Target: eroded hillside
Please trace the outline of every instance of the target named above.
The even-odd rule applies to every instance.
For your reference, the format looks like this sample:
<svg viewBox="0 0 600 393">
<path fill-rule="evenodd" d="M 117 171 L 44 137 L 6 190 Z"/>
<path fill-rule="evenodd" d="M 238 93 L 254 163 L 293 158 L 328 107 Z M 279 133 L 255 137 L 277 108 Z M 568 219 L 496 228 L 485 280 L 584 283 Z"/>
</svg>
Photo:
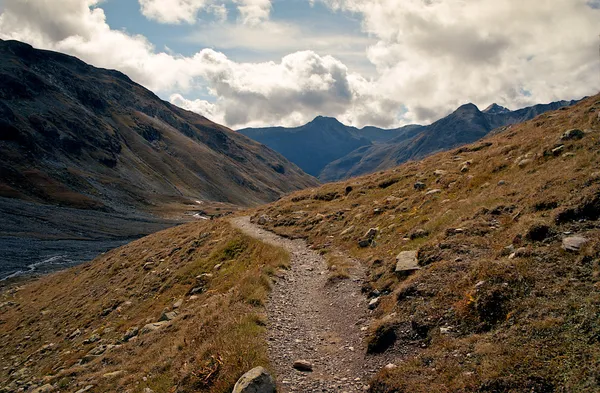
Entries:
<svg viewBox="0 0 600 393">
<path fill-rule="evenodd" d="M 376 321 L 370 326 L 370 351 L 395 354 L 395 363 L 379 373 L 371 385 L 370 392 L 597 392 L 600 388 L 600 327 L 600 96 L 594 96 L 576 106 L 549 113 L 490 136 L 477 143 L 406 164 L 392 170 L 299 192 L 258 210 L 253 219 L 282 236 L 305 238 L 325 255 L 341 251 L 360 259 L 370 272 L 363 289 L 375 306 Z"/>
</svg>

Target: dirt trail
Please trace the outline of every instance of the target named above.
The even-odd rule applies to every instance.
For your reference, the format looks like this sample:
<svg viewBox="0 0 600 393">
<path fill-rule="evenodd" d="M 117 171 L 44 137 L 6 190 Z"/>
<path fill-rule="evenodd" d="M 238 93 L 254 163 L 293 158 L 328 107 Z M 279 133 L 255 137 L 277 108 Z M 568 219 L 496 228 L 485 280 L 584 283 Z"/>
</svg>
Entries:
<svg viewBox="0 0 600 393">
<path fill-rule="evenodd" d="M 284 248 L 290 253 L 292 266 L 282 279 L 278 280 L 271 294 L 267 307 L 269 356 L 277 377 L 278 384 L 284 392 L 354 392 L 366 390 L 371 375 L 387 363 L 384 357 L 367 356 L 364 341 L 364 328 L 368 326 L 369 316 L 367 300 L 360 291 L 364 273 L 358 263 L 351 269 L 351 278 L 333 284 L 328 282 L 327 266 L 324 258 L 308 248 L 304 241 L 285 239 L 250 223 L 249 217 L 232 218 L 232 223 L 246 234 L 270 244 Z M 303 373 L 292 368 L 293 362 L 299 358 L 313 363 L 313 373 Z"/>
</svg>

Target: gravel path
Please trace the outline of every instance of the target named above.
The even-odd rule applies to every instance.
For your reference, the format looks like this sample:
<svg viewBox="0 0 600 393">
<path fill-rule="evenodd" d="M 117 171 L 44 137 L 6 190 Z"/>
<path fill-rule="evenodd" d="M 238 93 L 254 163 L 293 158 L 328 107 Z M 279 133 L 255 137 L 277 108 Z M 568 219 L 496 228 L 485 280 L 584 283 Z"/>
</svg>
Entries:
<svg viewBox="0 0 600 393">
<path fill-rule="evenodd" d="M 292 267 L 275 285 L 267 305 L 269 356 L 282 392 L 355 392 L 367 390 L 370 376 L 387 363 L 384 357 L 367 356 L 364 341 L 365 329 L 369 322 L 368 304 L 360 289 L 364 274 L 358 263 L 351 269 L 351 278 L 333 284 L 327 281 L 327 267 L 324 258 L 308 248 L 304 241 L 285 239 L 250 223 L 249 217 L 232 218 L 232 223 L 246 234 L 270 244 L 284 248 L 290 253 Z M 293 362 L 300 359 L 308 361 L 313 364 L 313 372 L 301 372 L 293 369 Z"/>
</svg>

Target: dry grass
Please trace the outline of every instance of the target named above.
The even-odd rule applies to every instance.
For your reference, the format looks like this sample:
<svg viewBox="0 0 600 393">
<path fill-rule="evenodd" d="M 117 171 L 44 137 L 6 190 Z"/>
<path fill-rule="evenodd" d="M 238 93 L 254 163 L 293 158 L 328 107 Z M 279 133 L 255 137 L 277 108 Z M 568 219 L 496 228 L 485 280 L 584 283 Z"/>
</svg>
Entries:
<svg viewBox="0 0 600 393">
<path fill-rule="evenodd" d="M 268 366 L 264 336 L 263 306 L 270 287 L 269 273 L 287 265 L 290 257 L 284 251 L 249 238 L 222 221 L 185 225 L 152 235 L 100 257 L 92 262 L 1 293 L 0 334 L 3 344 L 0 349 L 3 368 L 0 372 L 0 378 L 5 386 L 16 379 L 14 372 L 21 374 L 20 381 L 37 383 L 48 382 L 56 384 L 66 391 L 75 391 L 87 385 L 95 385 L 94 391 L 141 392 L 146 386 L 157 392 L 229 392 L 237 379 L 243 372 L 258 365 Z M 122 337 L 131 327 L 140 327 L 158 320 L 164 310 L 172 310 L 174 302 L 183 299 L 178 316 L 168 325 L 156 331 L 140 335 L 128 342 L 123 342 Z M 80 366 L 79 360 L 99 344 L 117 345 L 89 363 Z M 188 291 L 200 286 L 205 289 L 191 298 Z M 96 333 L 101 341 L 93 343 L 84 343 Z M 68 338 L 77 328 L 82 332 L 78 337 Z M 114 371 L 123 371 L 118 376 L 104 376 Z M 39 350 L 48 344 L 54 344 L 48 350 Z"/>
<path fill-rule="evenodd" d="M 600 229 L 600 95 L 587 99 L 575 107 L 549 113 L 486 138 L 487 146 L 477 143 L 466 149 L 442 153 L 383 172 L 292 194 L 275 203 L 257 209 L 254 214 L 270 216 L 268 227 L 285 236 L 306 238 L 314 248 L 333 255 L 342 252 L 361 260 L 370 274 L 364 291 L 378 291 L 384 295 L 374 315 L 378 318 L 370 329 L 374 335 L 381 325 L 395 328 L 397 343 L 388 350 L 396 354 L 397 369 L 380 372 L 373 382 L 371 392 L 600 392 Z M 394 274 L 395 256 L 403 250 L 417 250 L 421 271 L 407 277 Z M 590 240 L 580 253 L 567 253 L 561 249 L 561 240 L 568 233 L 581 235 Z M 380 228 L 373 246 L 361 248 L 358 244 L 370 228 Z M 562 133 L 573 128 L 585 130 L 582 140 L 561 140 Z M 520 252 L 512 259 L 504 248 L 510 245 Z M 419 192 L 412 186 L 418 181 L 425 182 L 427 189 Z M 536 237 L 535 229 L 545 226 L 549 230 L 540 238 Z M 472 161 L 468 171 L 461 172 L 464 161 Z M 558 153 L 551 151 L 561 145 L 563 150 Z"/>
</svg>

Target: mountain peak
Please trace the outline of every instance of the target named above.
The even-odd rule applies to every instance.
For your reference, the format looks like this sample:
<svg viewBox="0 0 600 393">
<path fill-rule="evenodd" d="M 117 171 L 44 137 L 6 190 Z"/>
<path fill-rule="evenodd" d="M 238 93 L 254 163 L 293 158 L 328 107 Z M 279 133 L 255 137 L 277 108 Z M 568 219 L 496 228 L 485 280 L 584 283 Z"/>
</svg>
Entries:
<svg viewBox="0 0 600 393">
<path fill-rule="evenodd" d="M 342 123 L 338 120 L 336 118 L 332 117 L 322 116 L 320 115 L 316 117 L 308 124 L 332 125 L 342 125 Z"/>
<path fill-rule="evenodd" d="M 466 103 L 468 104 L 461 105 L 455 112 L 455 113 L 474 112 L 479 112 L 479 109 L 475 104 L 471 103 Z"/>
<path fill-rule="evenodd" d="M 484 113 L 491 114 L 501 114 L 510 112 L 510 110 L 505 107 L 499 105 L 495 103 L 493 103 L 484 110 L 483 111 Z"/>
</svg>

